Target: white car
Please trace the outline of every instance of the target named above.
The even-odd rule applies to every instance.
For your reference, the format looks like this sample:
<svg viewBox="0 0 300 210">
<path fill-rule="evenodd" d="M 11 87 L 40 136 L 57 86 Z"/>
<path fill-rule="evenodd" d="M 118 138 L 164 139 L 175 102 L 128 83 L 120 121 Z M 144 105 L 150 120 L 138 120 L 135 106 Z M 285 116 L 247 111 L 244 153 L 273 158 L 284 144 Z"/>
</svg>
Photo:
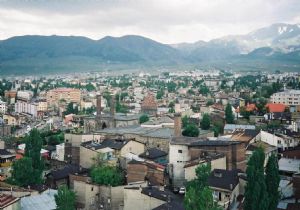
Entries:
<svg viewBox="0 0 300 210">
<path fill-rule="evenodd" d="M 179 194 L 183 194 L 181 195 L 185 194 L 186 190 L 186 188 L 185 187 L 181 187 L 179 191 Z"/>
</svg>

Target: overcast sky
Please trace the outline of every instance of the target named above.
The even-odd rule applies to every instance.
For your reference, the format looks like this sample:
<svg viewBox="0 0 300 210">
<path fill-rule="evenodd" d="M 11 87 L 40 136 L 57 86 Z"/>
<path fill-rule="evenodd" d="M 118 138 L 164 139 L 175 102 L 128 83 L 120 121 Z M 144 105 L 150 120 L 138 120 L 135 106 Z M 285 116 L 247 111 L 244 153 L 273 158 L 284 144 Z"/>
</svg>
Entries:
<svg viewBox="0 0 300 210">
<path fill-rule="evenodd" d="M 107 35 L 114 36 L 119 36 L 133 34 L 145 36 L 164 43 L 192 42 L 200 40 L 207 40 L 231 34 L 245 34 L 255 29 L 279 22 L 290 23 L 300 23 L 300 0 L 121 0 L 4 0 L 0 0 L 0 39 L 5 39 L 12 36 L 33 34 L 44 35 L 76 35 L 89 37 L 93 39 L 99 39 Z"/>
</svg>

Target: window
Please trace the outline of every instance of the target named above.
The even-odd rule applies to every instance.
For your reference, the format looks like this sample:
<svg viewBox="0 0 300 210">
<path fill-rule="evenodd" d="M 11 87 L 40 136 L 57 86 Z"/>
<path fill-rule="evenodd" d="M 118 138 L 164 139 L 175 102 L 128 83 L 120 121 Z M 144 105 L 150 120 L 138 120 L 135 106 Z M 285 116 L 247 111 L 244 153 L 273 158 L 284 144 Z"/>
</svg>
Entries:
<svg viewBox="0 0 300 210">
<path fill-rule="evenodd" d="M 182 150 L 178 150 L 178 153 L 182 153 Z"/>
</svg>

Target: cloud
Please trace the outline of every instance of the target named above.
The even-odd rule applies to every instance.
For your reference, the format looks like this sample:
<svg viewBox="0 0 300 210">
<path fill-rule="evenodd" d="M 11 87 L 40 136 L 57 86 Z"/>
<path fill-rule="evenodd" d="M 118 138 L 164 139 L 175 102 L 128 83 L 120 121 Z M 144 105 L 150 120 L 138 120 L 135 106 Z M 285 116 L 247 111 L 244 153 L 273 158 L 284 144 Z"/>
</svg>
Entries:
<svg viewBox="0 0 300 210">
<path fill-rule="evenodd" d="M 250 1 L 238 0 L 134 0 L 37 0 L 0 0 L 0 39 L 4 39 L 12 36 L 30 34 L 50 35 L 54 34 L 61 35 L 75 35 L 86 36 L 95 39 L 99 39 L 107 35 L 116 36 L 120 36 L 128 34 L 136 34 L 148 37 L 164 43 L 191 42 L 199 40 L 208 40 L 230 34 L 244 34 L 260 27 L 266 26 L 273 23 L 282 22 L 295 23 L 299 21 L 300 5 L 297 0 L 252 0 Z"/>
</svg>

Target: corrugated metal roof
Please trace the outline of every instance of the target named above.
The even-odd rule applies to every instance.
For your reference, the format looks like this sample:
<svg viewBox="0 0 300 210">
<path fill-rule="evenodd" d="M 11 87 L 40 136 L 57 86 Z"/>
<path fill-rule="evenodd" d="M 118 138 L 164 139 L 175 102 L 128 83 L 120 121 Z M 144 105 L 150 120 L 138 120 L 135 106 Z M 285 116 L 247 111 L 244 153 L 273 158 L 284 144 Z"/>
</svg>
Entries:
<svg viewBox="0 0 300 210">
<path fill-rule="evenodd" d="M 37 195 L 26 197 L 21 198 L 21 209 L 24 210 L 52 210 L 56 209 L 56 205 L 54 195 L 57 194 L 57 190 L 50 189 L 46 191 L 39 195 Z"/>
</svg>

